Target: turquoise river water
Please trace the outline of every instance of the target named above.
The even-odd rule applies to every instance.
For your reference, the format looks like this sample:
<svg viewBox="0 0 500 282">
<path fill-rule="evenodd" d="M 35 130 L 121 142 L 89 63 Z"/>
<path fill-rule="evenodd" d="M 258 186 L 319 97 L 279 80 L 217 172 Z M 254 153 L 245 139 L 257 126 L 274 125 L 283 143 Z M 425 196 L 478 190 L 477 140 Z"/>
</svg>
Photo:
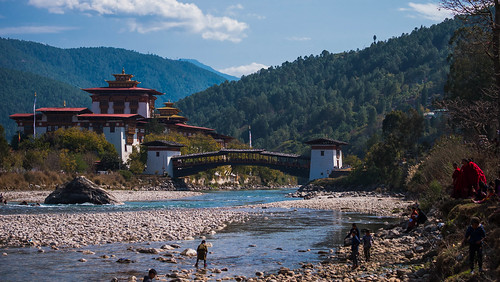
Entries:
<svg viewBox="0 0 500 282">
<path fill-rule="evenodd" d="M 207 236 L 207 240 L 213 244 L 208 257 L 208 268 L 229 269 L 219 274 L 214 274 L 214 279 L 238 275 L 255 276 L 256 271 L 270 273 L 275 272 L 281 267 L 300 268 L 302 262 L 318 262 L 327 258 L 317 252 L 339 248 L 353 221 L 361 228 L 368 228 L 375 230 L 395 219 L 361 214 L 319 210 L 269 208 L 271 209 L 249 209 L 247 210 L 266 214 L 264 219 L 260 218 L 243 223 L 232 224 L 222 231 L 211 236 Z M 190 258 L 178 260 L 178 264 L 165 263 L 154 260 L 158 255 L 137 253 L 127 249 L 140 247 L 159 248 L 165 244 L 175 243 L 182 246 L 181 250 L 195 247 L 200 243 L 198 239 L 194 241 L 174 241 L 135 243 L 118 243 L 95 246 L 85 246 L 85 250 L 94 251 L 95 255 L 83 255 L 75 249 L 62 249 L 55 251 L 48 248 L 41 254 L 34 248 L 10 248 L 0 249 L 6 256 L 0 256 L 0 281 L 110 281 L 115 277 L 122 281 L 133 275 L 141 281 L 149 268 L 154 268 L 161 274 L 169 273 L 173 270 L 192 269 L 195 260 Z M 29 213 L 90 212 L 183 208 L 234 207 L 288 200 L 285 196 L 296 189 L 281 189 L 279 190 L 247 190 L 216 192 L 208 192 L 201 196 L 167 201 L 137 202 L 127 202 L 123 205 L 115 206 L 71 205 L 44 205 L 37 207 L 10 205 L 0 207 L 0 215 Z M 136 262 L 128 264 L 116 263 L 117 258 L 127 258 Z M 113 255 L 117 257 L 106 259 L 100 258 L 101 255 Z M 84 264 L 77 261 L 82 257 L 88 259 Z"/>
</svg>

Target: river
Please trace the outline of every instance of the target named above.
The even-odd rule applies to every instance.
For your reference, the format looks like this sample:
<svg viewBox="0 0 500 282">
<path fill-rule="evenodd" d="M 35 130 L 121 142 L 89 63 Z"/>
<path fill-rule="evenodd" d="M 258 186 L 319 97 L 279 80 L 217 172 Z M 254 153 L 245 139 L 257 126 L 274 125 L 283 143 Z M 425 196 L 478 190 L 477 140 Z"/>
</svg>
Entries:
<svg viewBox="0 0 500 282">
<path fill-rule="evenodd" d="M 166 201 L 140 202 L 128 202 L 119 206 L 67 205 L 43 205 L 39 207 L 30 207 L 13 205 L 0 208 L 0 214 L 33 213 L 86 212 L 118 211 L 169 208 L 235 207 L 253 212 L 262 213 L 262 216 L 244 223 L 233 223 L 223 230 L 205 239 L 213 245 L 208 256 L 208 268 L 228 269 L 219 274 L 212 274 L 214 279 L 238 275 L 255 276 L 256 271 L 270 273 L 275 272 L 281 267 L 300 268 L 302 262 L 318 262 L 327 258 L 319 251 L 328 252 L 339 248 L 353 221 L 361 228 L 377 229 L 395 219 L 360 214 L 308 209 L 246 208 L 242 206 L 288 200 L 285 196 L 296 189 L 282 189 L 280 190 L 249 190 L 214 192 L 209 192 L 197 197 Z M 62 248 L 56 251 L 45 247 L 45 252 L 41 253 L 35 248 L 3 248 L 0 252 L 8 254 L 0 256 L 0 281 L 110 281 L 115 277 L 122 281 L 133 275 L 141 280 L 149 268 L 155 268 L 159 274 L 171 273 L 174 269 L 179 271 L 193 269 L 194 259 L 176 255 L 178 264 L 165 263 L 155 260 L 159 255 L 138 253 L 131 250 L 139 248 L 159 248 L 163 245 L 175 243 L 181 245 L 180 251 L 189 248 L 195 249 L 202 239 L 170 242 L 120 243 L 84 247 L 80 249 Z M 118 258 L 127 258 L 135 262 L 127 264 L 117 263 Z M 82 249 L 90 251 L 95 254 L 82 254 Z M 78 262 L 82 258 L 86 258 L 87 262 Z M 110 258 L 101 258 L 104 254 Z"/>
</svg>

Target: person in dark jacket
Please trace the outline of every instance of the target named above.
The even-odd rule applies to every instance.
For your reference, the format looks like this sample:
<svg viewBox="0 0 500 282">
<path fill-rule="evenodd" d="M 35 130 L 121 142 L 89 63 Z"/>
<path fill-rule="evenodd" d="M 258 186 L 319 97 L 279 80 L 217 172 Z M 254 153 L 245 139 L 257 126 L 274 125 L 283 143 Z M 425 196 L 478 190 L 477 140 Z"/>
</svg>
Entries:
<svg viewBox="0 0 500 282">
<path fill-rule="evenodd" d="M 143 278 L 143 282 L 152 282 L 155 277 L 156 277 L 157 273 L 155 269 L 150 269 L 148 273 L 148 275 Z"/>
<path fill-rule="evenodd" d="M 363 244 L 365 258 L 366 262 L 370 261 L 370 250 L 372 246 L 373 242 L 373 238 L 370 232 L 370 230 L 366 230 L 364 235 L 361 240 Z"/>
<path fill-rule="evenodd" d="M 352 268 L 353 270 L 359 266 L 358 263 L 359 250 L 360 240 L 355 230 L 354 229 L 351 233 L 352 239 L 352 243 L 351 247 L 353 264 Z"/>
<path fill-rule="evenodd" d="M 479 268 L 479 272 L 483 272 L 482 265 L 482 248 L 483 242 L 486 237 L 486 233 L 484 227 L 480 224 L 480 220 L 476 217 L 471 217 L 471 225 L 467 228 L 464 239 L 464 244 L 468 242 L 469 244 L 469 258 L 471 273 L 472 275 L 474 272 L 474 260 L 477 254 L 477 259 Z"/>
<path fill-rule="evenodd" d="M 358 228 L 357 227 L 356 223 L 352 223 L 352 227 L 349 232 L 345 238 L 346 239 L 350 237 L 353 231 L 355 231 L 357 236 L 358 236 L 359 239 L 360 237 L 360 232 Z"/>
<path fill-rule="evenodd" d="M 197 260 L 195 266 L 196 267 L 198 267 L 198 264 L 199 260 L 203 260 L 204 262 L 204 266 L 206 269 L 207 265 L 206 261 L 208 250 L 208 248 L 205 240 L 202 240 L 201 244 L 198 246 L 197 251 Z"/>
</svg>

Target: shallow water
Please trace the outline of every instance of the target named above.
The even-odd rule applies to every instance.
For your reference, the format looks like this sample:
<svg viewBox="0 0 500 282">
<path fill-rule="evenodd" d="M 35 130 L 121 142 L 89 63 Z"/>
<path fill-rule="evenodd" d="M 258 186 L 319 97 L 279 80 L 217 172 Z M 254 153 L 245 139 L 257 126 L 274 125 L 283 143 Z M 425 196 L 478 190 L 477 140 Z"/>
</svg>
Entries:
<svg viewBox="0 0 500 282">
<path fill-rule="evenodd" d="M 318 262 L 326 258 L 317 252 L 334 250 L 340 246 L 353 221 L 357 223 L 359 228 L 377 229 L 393 219 L 352 213 L 303 209 L 256 209 L 250 209 L 263 215 L 245 223 L 232 224 L 222 231 L 212 236 L 207 236 L 207 241 L 214 245 L 209 249 L 208 268 L 228 268 L 228 271 L 220 274 L 213 274 L 213 278 L 233 277 L 234 275 L 255 276 L 255 271 L 276 272 L 280 267 L 299 268 L 301 262 Z M 159 255 L 137 253 L 127 249 L 140 247 L 159 248 L 164 244 L 179 243 L 182 247 L 178 251 L 188 248 L 196 249 L 201 239 L 193 241 L 159 242 L 128 244 L 130 243 L 118 243 L 99 246 L 90 246 L 82 248 L 96 253 L 91 255 L 86 255 L 73 249 L 63 249 L 56 251 L 46 248 L 44 253 L 38 253 L 35 248 L 12 248 L 0 250 L 5 256 L 0 256 L 0 276 L 2 281 L 109 281 L 114 277 L 124 280 L 134 274 L 140 281 L 149 268 L 154 268 L 161 274 L 170 273 L 175 270 L 194 269 L 195 259 L 175 255 L 178 264 L 163 263 L 155 260 Z M 205 200 L 186 200 L 189 207 L 213 206 L 218 202 L 223 206 L 237 206 L 250 203 L 274 202 L 277 198 L 287 200 L 284 196 L 288 191 L 239 191 L 233 195 L 214 193 L 213 197 L 204 194 Z M 116 263 L 117 258 L 127 258 L 136 262 L 128 264 Z M 117 257 L 105 259 L 99 257 L 103 255 L 114 255 Z M 79 262 L 79 258 L 85 258 L 88 262 Z M 152 206 L 159 205 L 153 202 Z M 212 200 L 219 197 L 218 201 Z"/>
<path fill-rule="evenodd" d="M 203 195 L 178 199 L 158 201 L 134 202 L 126 202 L 122 205 L 97 205 L 87 204 L 65 205 L 48 205 L 42 204 L 39 206 L 20 205 L 17 203 L 9 203 L 8 205 L 0 206 L 0 215 L 5 214 L 26 214 L 49 213 L 62 213 L 69 212 L 73 213 L 84 212 L 103 212 L 126 211 L 133 211 L 166 208 L 201 208 L 238 206 L 260 204 L 288 200 L 291 198 L 284 198 L 287 194 L 296 191 L 296 188 L 293 189 L 257 190 L 214 191 L 204 192 Z"/>
</svg>

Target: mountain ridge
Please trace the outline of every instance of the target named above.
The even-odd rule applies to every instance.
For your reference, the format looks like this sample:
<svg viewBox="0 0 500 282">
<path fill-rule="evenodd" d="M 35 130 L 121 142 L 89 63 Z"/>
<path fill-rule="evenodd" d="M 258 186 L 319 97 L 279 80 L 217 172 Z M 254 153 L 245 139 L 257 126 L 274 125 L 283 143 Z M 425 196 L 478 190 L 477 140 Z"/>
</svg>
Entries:
<svg viewBox="0 0 500 282">
<path fill-rule="evenodd" d="M 449 41 L 460 24 L 456 20 L 445 20 L 444 22 L 430 27 L 416 28 L 409 33 L 384 41 L 379 41 L 364 49 L 333 54 L 325 50 L 321 54 L 302 57 L 298 57 L 294 62 L 285 62 L 279 66 L 263 69 L 256 73 L 242 77 L 240 81 L 225 82 L 189 96 L 177 102 L 177 105 L 190 120 L 195 124 L 216 129 L 220 133 L 236 137 L 244 142 L 248 142 L 248 125 L 252 128 L 252 142 L 255 147 L 291 153 L 308 153 L 308 148 L 302 142 L 319 137 L 328 137 L 350 143 L 346 151 L 362 157 L 374 133 L 380 132 L 381 124 L 385 114 L 395 109 L 407 110 L 413 107 L 422 113 L 431 109 L 431 101 L 444 95 L 444 87 L 449 71 L 448 57 L 451 52 Z M 427 124 L 427 135 L 438 134 L 435 128 Z"/>
</svg>

